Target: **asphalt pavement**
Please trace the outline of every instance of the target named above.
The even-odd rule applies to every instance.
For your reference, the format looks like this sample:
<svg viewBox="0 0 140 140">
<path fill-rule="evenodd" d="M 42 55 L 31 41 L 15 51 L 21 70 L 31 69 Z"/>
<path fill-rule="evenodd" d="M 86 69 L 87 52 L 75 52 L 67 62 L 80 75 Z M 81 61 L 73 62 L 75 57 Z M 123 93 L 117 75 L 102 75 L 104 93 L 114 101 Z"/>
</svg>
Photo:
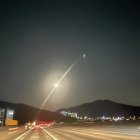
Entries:
<svg viewBox="0 0 140 140">
<path fill-rule="evenodd" d="M 41 127 L 25 131 L 24 133 L 14 136 L 8 139 L 9 140 L 140 140 L 140 129 L 136 126 L 114 126 L 109 126 L 91 127 L 81 127 L 63 126 L 52 126 L 50 127 Z"/>
</svg>

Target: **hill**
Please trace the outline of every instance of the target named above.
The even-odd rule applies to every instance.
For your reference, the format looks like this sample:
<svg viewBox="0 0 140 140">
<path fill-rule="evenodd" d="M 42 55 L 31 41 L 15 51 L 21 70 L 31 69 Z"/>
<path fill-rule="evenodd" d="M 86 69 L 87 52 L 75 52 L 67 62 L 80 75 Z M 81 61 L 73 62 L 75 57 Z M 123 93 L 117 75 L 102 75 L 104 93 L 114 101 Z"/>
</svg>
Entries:
<svg viewBox="0 0 140 140">
<path fill-rule="evenodd" d="M 99 100 L 89 103 L 84 103 L 84 104 L 73 107 L 68 108 L 66 109 L 62 109 L 56 112 L 59 112 L 63 110 L 72 112 L 76 112 L 78 115 L 78 116 L 82 117 L 86 116 L 89 117 L 93 117 L 110 116 L 110 117 L 117 116 L 125 116 L 123 117 L 134 116 L 139 117 L 140 115 L 140 107 L 128 105 L 117 103 L 113 102 L 109 100 Z"/>
<path fill-rule="evenodd" d="M 0 101 L 0 108 L 9 108 L 14 109 L 14 119 L 18 120 L 19 122 L 19 124 L 24 124 L 29 121 L 34 121 L 36 118 L 36 120 L 45 121 L 53 121 L 55 120 L 57 122 L 71 122 L 76 121 L 76 119 L 68 117 L 66 117 L 56 112 L 49 111 L 45 110 L 41 110 L 37 108 L 27 105 L 23 104 L 19 104 L 11 103 L 3 101 Z"/>
</svg>

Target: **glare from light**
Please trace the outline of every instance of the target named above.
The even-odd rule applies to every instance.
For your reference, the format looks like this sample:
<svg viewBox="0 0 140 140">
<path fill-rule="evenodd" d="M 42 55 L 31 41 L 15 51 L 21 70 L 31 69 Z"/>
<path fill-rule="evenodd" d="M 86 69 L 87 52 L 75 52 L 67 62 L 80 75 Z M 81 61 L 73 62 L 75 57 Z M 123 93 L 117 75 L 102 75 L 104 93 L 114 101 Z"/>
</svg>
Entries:
<svg viewBox="0 0 140 140">
<path fill-rule="evenodd" d="M 53 86 L 55 86 L 56 89 L 59 85 L 57 83 Z"/>
<path fill-rule="evenodd" d="M 40 108 L 40 110 L 43 109 L 43 108 L 50 97 L 54 92 L 57 87 L 58 87 L 61 82 L 67 75 L 74 66 L 78 63 L 80 59 L 77 59 L 64 73 L 58 81 L 54 86 L 46 98 L 42 104 Z"/>
<path fill-rule="evenodd" d="M 86 54 L 83 54 L 83 58 L 85 59 L 86 58 Z"/>
<path fill-rule="evenodd" d="M 73 63 L 72 64 L 64 73 L 58 81 L 54 86 L 51 91 L 50 91 L 48 95 L 42 104 L 40 108 L 40 110 L 43 109 L 43 108 L 50 97 L 54 92 L 55 90 L 59 85 L 62 81 L 68 74 L 71 70 L 80 60 L 80 58 L 79 58 Z M 85 53 L 83 57 L 86 57 Z M 38 114 L 39 114 L 39 113 L 38 112 Z"/>
</svg>

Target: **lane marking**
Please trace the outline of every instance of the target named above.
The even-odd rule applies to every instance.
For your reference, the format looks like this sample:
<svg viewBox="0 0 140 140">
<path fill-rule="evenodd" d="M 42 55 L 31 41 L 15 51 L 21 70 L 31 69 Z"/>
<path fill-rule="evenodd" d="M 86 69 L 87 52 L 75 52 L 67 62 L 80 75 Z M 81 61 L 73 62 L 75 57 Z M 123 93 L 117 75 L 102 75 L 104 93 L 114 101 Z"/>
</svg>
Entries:
<svg viewBox="0 0 140 140">
<path fill-rule="evenodd" d="M 14 127 L 16 128 L 9 128 L 8 130 L 10 131 L 18 129 L 18 127 Z"/>
<path fill-rule="evenodd" d="M 18 132 L 17 131 L 16 129 L 15 131 L 9 132 L 7 133 L 10 134 Z"/>
<path fill-rule="evenodd" d="M 27 131 L 16 138 L 13 140 L 18 140 L 24 136 L 32 130 L 33 129 L 31 129 Z"/>
<path fill-rule="evenodd" d="M 39 139 L 39 136 L 31 136 L 30 139 Z"/>
<path fill-rule="evenodd" d="M 134 133 L 136 134 L 130 133 L 127 132 L 129 131 L 123 131 L 125 132 L 121 131 L 123 132 L 116 131 L 112 132 L 114 131 L 110 131 L 102 130 L 104 131 L 96 130 L 95 131 L 103 132 L 114 133 L 115 133 L 123 135 L 127 135 L 132 136 L 132 135 L 137 136 L 139 136 L 140 134 Z M 131 132 L 132 132 L 132 131 L 131 130 Z"/>
<path fill-rule="evenodd" d="M 104 132 L 111 133 L 115 134 L 115 133 L 123 135 L 127 135 L 131 136 L 135 135 L 133 136 L 139 136 L 140 135 L 139 131 L 137 134 L 136 132 L 138 131 L 133 131 L 136 133 L 128 133 L 130 132 L 128 131 L 133 132 L 128 129 L 122 130 L 122 132 L 119 130 L 114 131 L 116 130 L 112 131 L 107 130 L 109 129 L 100 129 L 102 130 L 96 129 L 97 130 L 93 129 L 85 129 L 87 130 L 80 129 L 76 129 L 77 130 L 81 131 L 80 130 L 86 131 L 90 131 L 90 130 L 94 132 Z M 71 129 L 74 130 L 75 130 L 75 129 Z"/>
<path fill-rule="evenodd" d="M 18 131 L 18 127 L 12 127 L 14 128 L 9 128 L 8 130 L 8 134 L 12 134 L 17 132 Z"/>
<path fill-rule="evenodd" d="M 95 134 L 95 135 L 105 135 L 110 137 L 110 136 L 113 136 L 113 137 L 118 137 L 118 138 L 131 138 L 133 136 L 129 134 L 129 135 L 126 135 L 125 137 L 124 133 L 122 134 L 122 133 L 116 133 L 116 134 L 112 132 L 109 131 L 100 131 L 100 130 L 95 130 L 94 131 L 92 129 L 84 130 L 83 129 L 76 129 L 76 130 L 75 129 L 72 129 L 72 130 L 64 130 L 64 129 L 58 129 L 58 130 L 63 130 L 63 131 L 72 131 L 75 132 L 75 131 L 82 131 L 83 133 L 85 132 L 89 132 L 89 130 L 92 130 L 90 133 Z M 136 137 L 135 138 L 133 137 L 133 139 L 139 140 L 139 138 L 138 137 Z M 104 132 L 113 133 L 113 134 L 108 134 Z M 116 134 L 121 134 L 122 136 L 117 135 Z M 138 136 L 138 135 L 135 135 L 135 136 Z M 78 132 L 81 133 L 81 132 Z M 83 132 L 83 131 L 85 131 Z M 128 133 L 127 133 L 128 134 Z M 89 134 L 90 135 L 90 134 Z M 98 136 L 97 136 L 98 137 Z M 128 137 L 129 136 L 129 137 Z"/>
<path fill-rule="evenodd" d="M 71 135 L 71 133 L 69 134 L 70 133 L 65 133 L 65 134 L 61 131 L 54 128 L 52 131 L 57 134 L 60 135 L 62 135 L 64 137 L 68 137 L 68 139 Z"/>
<path fill-rule="evenodd" d="M 114 133 L 115 135 L 115 133 L 123 135 L 127 135 L 132 136 L 132 135 L 137 136 L 139 136 L 140 134 L 136 133 L 127 133 L 130 131 L 124 130 L 123 129 L 121 133 L 119 130 L 112 132 L 114 131 L 104 130 L 106 129 L 102 130 L 97 130 L 87 129 L 89 130 L 84 130 L 86 131 L 91 130 L 95 132 L 101 132 Z M 130 132 L 132 132 L 131 130 Z M 79 128 L 79 130 L 80 130 L 80 129 Z M 135 132 L 135 131 L 134 130 L 134 132 Z"/>
<path fill-rule="evenodd" d="M 42 131 L 43 130 L 51 137 L 55 140 L 59 140 L 56 138 L 46 130 L 45 129 L 41 127 Z"/>
<path fill-rule="evenodd" d="M 70 130 L 65 130 L 61 129 L 61 130 L 69 132 L 75 133 L 83 135 L 92 137 L 97 138 L 103 139 L 106 140 L 113 140 L 111 139 L 102 137 L 96 136 L 89 134 L 87 134 L 83 133 Z"/>
<path fill-rule="evenodd" d="M 123 135 L 120 133 L 122 136 L 116 135 L 115 133 L 113 134 L 106 133 L 101 131 L 93 131 L 95 132 L 91 132 L 90 133 L 98 135 L 99 134 L 100 135 L 109 136 L 110 137 L 111 136 L 121 138 L 131 138 L 132 136 L 133 135 L 128 136 L 127 134 L 127 136 Z M 90 131 L 85 130 L 81 130 L 81 131 L 85 131 L 89 132 Z M 133 136 L 133 139 L 138 139 L 139 140 L 139 138 L 134 138 Z M 79 129 L 79 131 L 80 131 L 80 130 Z"/>
</svg>

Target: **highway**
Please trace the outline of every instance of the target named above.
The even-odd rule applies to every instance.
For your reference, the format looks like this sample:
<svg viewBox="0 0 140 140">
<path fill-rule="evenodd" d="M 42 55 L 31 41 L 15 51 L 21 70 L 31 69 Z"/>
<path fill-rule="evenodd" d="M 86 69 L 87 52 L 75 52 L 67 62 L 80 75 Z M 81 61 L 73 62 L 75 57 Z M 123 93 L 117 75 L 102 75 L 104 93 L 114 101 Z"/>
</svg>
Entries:
<svg viewBox="0 0 140 140">
<path fill-rule="evenodd" d="M 115 126 L 91 127 L 79 127 L 73 126 L 75 127 L 69 126 L 52 126 L 50 127 L 41 127 L 34 129 L 28 130 L 23 133 L 19 135 L 16 135 L 8 139 L 9 140 L 140 140 L 140 130 L 138 127 L 134 126 L 129 127 L 127 126 Z"/>
</svg>

